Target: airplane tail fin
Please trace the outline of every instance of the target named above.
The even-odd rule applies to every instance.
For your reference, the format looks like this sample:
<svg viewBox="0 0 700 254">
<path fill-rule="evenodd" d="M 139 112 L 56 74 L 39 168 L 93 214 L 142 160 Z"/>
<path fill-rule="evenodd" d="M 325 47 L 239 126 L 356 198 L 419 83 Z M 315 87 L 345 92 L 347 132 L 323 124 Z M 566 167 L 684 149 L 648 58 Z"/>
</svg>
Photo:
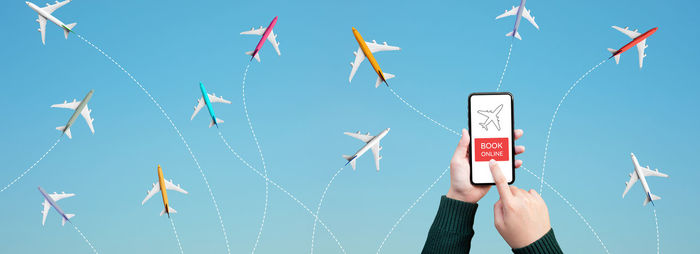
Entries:
<svg viewBox="0 0 700 254">
<path fill-rule="evenodd" d="M 77 24 L 78 23 L 70 23 L 72 24 L 65 25 L 64 29 L 64 33 L 66 40 L 68 37 L 68 35 L 71 31 Z"/>
<path fill-rule="evenodd" d="M 620 54 L 615 55 L 615 54 L 617 51 L 611 48 L 608 48 L 608 51 L 614 55 L 610 57 L 614 57 L 614 58 L 616 62 L 616 64 L 619 64 L 620 58 Z"/>
<path fill-rule="evenodd" d="M 384 79 L 387 80 L 395 77 L 395 75 L 388 73 L 383 72 Z M 375 85 L 375 88 L 379 88 L 377 87 L 383 82 L 385 81 L 380 77 L 379 76 Z M 388 87 L 388 84 L 387 85 Z"/>
<path fill-rule="evenodd" d="M 653 201 L 655 200 L 659 200 L 662 198 L 653 194 L 649 193 L 646 198 L 644 202 L 645 207 L 650 201 L 653 205 Z"/>
<path fill-rule="evenodd" d="M 515 32 L 515 33 L 512 31 L 508 33 L 507 32 L 506 36 L 513 37 L 518 38 L 516 39 L 522 40 L 522 39 L 518 32 Z"/>
<path fill-rule="evenodd" d="M 67 136 L 68 136 L 69 139 L 73 139 L 72 138 L 71 134 L 70 129 L 66 129 L 65 126 L 60 126 L 55 128 L 60 131 L 61 131 Z"/>
<path fill-rule="evenodd" d="M 210 128 L 215 125 L 217 125 L 217 127 L 219 126 L 216 124 L 220 123 L 223 123 L 224 121 L 222 119 L 216 118 L 216 121 L 212 120 L 209 126 L 209 128 Z"/>
<path fill-rule="evenodd" d="M 253 51 L 249 51 L 244 54 L 249 55 L 256 59 L 259 62 L 261 62 L 261 60 L 259 56 L 259 54 L 257 54 L 257 52 Z M 255 52 L 255 55 L 252 54 L 254 54 Z"/>
<path fill-rule="evenodd" d="M 354 171 L 356 168 L 356 161 L 354 156 L 342 155 L 347 161 L 348 159 L 348 163 L 346 163 L 346 166 L 349 162 L 349 165 L 350 163 Z"/>
<path fill-rule="evenodd" d="M 168 215 L 169 217 L 170 213 L 177 213 L 177 211 L 170 206 L 168 206 Z M 161 212 L 159 216 L 161 216 L 166 213 L 165 207 Z"/>
<path fill-rule="evenodd" d="M 69 219 L 74 217 L 76 215 L 74 214 L 66 214 L 66 217 Z M 66 221 L 67 221 L 66 218 L 62 218 L 62 226 L 64 226 Z"/>
</svg>

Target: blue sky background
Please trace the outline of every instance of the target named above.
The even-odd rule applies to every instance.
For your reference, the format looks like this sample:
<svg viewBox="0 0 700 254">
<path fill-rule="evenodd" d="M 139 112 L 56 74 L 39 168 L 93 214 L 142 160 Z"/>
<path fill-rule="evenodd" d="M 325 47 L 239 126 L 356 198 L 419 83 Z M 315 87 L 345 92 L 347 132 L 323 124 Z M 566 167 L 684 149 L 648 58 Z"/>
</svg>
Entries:
<svg viewBox="0 0 700 254">
<path fill-rule="evenodd" d="M 373 253 L 396 220 L 447 166 L 458 138 L 412 112 L 383 87 L 373 88 L 376 76 L 365 62 L 350 85 L 347 80 L 356 44 L 350 29 L 355 26 L 365 38 L 402 47 L 401 51 L 376 54 L 384 71 L 398 75 L 389 83 L 407 100 L 437 120 L 456 130 L 467 125 L 466 101 L 469 93 L 495 90 L 511 40 L 503 35 L 511 29 L 515 18 L 493 20 L 517 1 L 442 1 L 436 2 L 376 1 L 79 1 L 75 1 L 53 13 L 65 23 L 79 22 L 75 30 L 113 56 L 159 99 L 186 137 L 205 170 L 219 202 L 234 253 L 251 252 L 263 211 L 264 181 L 236 159 L 226 149 L 202 113 L 192 121 L 188 119 L 199 95 L 198 82 L 204 82 L 209 91 L 233 101 L 233 105 L 215 105 L 224 135 L 241 154 L 259 168 L 261 164 L 245 120 L 241 100 L 241 78 L 249 57 L 242 53 L 254 49 L 258 37 L 238 35 L 241 31 L 267 24 L 278 14 L 276 30 L 282 53 L 279 57 L 267 42 L 261 51 L 262 63 L 254 62 L 248 74 L 248 105 L 272 178 L 314 209 L 324 187 L 336 169 L 346 162 L 339 155 L 355 152 L 362 144 L 341 132 L 392 130 L 383 141 L 382 171 L 376 172 L 370 155 L 359 159 L 357 171 L 342 171 L 328 193 L 321 215 L 349 253 Z M 630 39 L 609 26 L 628 26 L 645 31 L 658 25 L 659 31 L 649 39 L 644 69 L 639 70 L 636 49 L 623 53 L 620 66 L 608 61 L 579 85 L 563 105 L 553 129 L 546 178 L 573 203 L 597 231 L 611 253 L 655 253 L 656 237 L 651 206 L 642 207 L 643 193 L 637 184 L 624 200 L 620 197 L 633 166 L 628 154 L 634 151 L 641 163 L 671 175 L 668 179 L 648 179 L 653 192 L 664 199 L 657 201 L 662 253 L 680 253 L 700 248 L 695 188 L 699 174 L 696 169 L 699 93 L 698 82 L 697 15 L 700 5 L 692 1 L 527 1 L 542 30 L 523 22 L 519 31 L 524 40 L 516 41 L 502 89 L 514 93 L 516 127 L 526 130 L 518 144 L 527 146 L 527 152 L 519 157 L 530 170 L 540 174 L 546 132 L 555 107 L 566 90 L 585 71 L 610 55 L 605 49 L 622 47 Z M 41 196 L 35 187 L 78 194 L 60 202 L 64 210 L 78 214 L 74 220 L 101 253 L 170 253 L 179 251 L 167 218 L 158 216 L 162 206 L 157 197 L 141 207 L 140 202 L 156 178 L 156 164 L 191 194 L 170 193 L 170 203 L 180 212 L 174 215 L 185 253 L 221 253 L 226 251 L 216 214 L 198 170 L 170 124 L 132 81 L 98 52 L 71 34 L 67 41 L 55 24 L 47 24 L 47 44 L 42 46 L 35 13 L 21 1 L 3 1 L 0 17 L 5 36 L 0 36 L 0 73 L 4 80 L 0 111 L 4 121 L 0 128 L 0 184 L 5 185 L 39 158 L 60 134 L 54 127 L 63 125 L 72 112 L 49 108 L 51 104 L 82 97 L 91 89 L 96 90 L 90 104 L 96 132 L 93 136 L 82 119 L 75 122 L 72 140 L 64 140 L 32 172 L 0 196 L 0 253 L 88 253 L 90 249 L 70 226 L 62 227 L 54 210 L 41 227 Z M 269 211 L 258 253 L 309 252 L 313 218 L 281 192 L 271 187 Z M 382 250 L 386 253 L 419 253 L 441 196 L 446 193 L 450 182 L 446 175 L 397 228 Z M 567 253 L 603 253 L 603 248 L 567 204 L 549 190 L 543 192 L 559 242 Z M 474 253 L 510 252 L 493 226 L 492 205 L 499 196 L 494 190 L 480 202 L 472 248 Z M 327 233 L 318 230 L 316 253 L 339 253 L 339 249 Z M 515 186 L 537 189 L 539 181 L 525 172 L 517 172 Z"/>
</svg>

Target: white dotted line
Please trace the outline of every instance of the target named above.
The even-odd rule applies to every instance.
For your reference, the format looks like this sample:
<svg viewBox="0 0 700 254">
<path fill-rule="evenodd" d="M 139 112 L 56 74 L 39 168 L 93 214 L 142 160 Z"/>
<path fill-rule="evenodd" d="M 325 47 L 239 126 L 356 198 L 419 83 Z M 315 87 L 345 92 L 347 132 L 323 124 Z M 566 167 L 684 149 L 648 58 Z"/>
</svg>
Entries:
<svg viewBox="0 0 700 254">
<path fill-rule="evenodd" d="M 514 42 L 511 40 L 510 48 L 509 49 L 506 62 L 499 81 L 496 91 L 499 91 L 505 74 L 508 66 L 510 57 L 511 57 L 511 53 L 513 46 Z"/>
<path fill-rule="evenodd" d="M 46 157 L 48 153 L 52 151 L 57 144 L 61 141 L 62 137 L 61 135 L 56 141 L 36 162 L 23 172 L 17 177 L 4 187 L 5 188 L 0 189 L 0 193 L 4 192 L 7 189 L 18 181 L 22 178 L 28 173 L 41 161 Z"/>
<path fill-rule="evenodd" d="M 400 96 L 396 93 L 392 87 L 388 87 L 391 92 L 400 100 L 407 106 L 420 115 L 446 130 L 456 135 L 460 135 L 457 132 L 434 120 L 422 112 L 417 109 L 406 101 Z"/>
<path fill-rule="evenodd" d="M 92 249 L 93 253 L 98 254 L 98 251 L 96 249 L 86 237 L 78 228 L 75 224 L 71 223 L 75 229 L 81 236 L 84 240 L 89 246 Z"/>
<path fill-rule="evenodd" d="M 450 168 L 448 166 L 441 174 L 416 200 L 411 204 L 408 208 L 399 218 L 394 224 L 391 229 L 387 234 L 384 239 L 381 243 L 376 253 L 379 254 L 385 243 L 398 225 L 403 219 L 412 209 L 424 196 L 427 192 L 429 192 L 438 181 L 440 181 L 443 176 L 448 172 Z"/>
<path fill-rule="evenodd" d="M 303 203 L 281 186 L 262 173 L 251 165 L 236 152 L 229 144 L 224 137 L 220 130 L 219 135 L 222 141 L 233 154 L 243 163 L 249 168 L 262 177 L 268 182 L 283 192 L 291 198 L 312 216 L 318 220 L 318 221 L 325 229 L 331 236 L 334 240 L 343 253 L 346 253 L 345 249 L 344 249 L 335 235 L 323 221 L 315 214 Z"/>
<path fill-rule="evenodd" d="M 609 252 L 606 246 L 601 239 L 598 234 L 593 228 L 590 224 L 575 207 L 572 203 L 571 203 L 558 191 L 555 188 L 545 181 L 541 181 L 549 188 L 559 196 L 578 216 L 586 225 L 589 229 L 594 235 L 595 237 L 602 246 L 605 252 L 609 254 Z M 529 173 L 533 176 L 539 179 L 539 177 L 525 167 L 520 167 Z"/>
<path fill-rule="evenodd" d="M 261 160 L 265 176 L 269 176 L 266 168 L 266 164 L 261 147 L 258 140 L 253 127 L 247 108 L 245 92 L 245 88 L 247 75 L 250 65 L 248 63 L 244 72 L 242 83 L 242 98 L 245 115 L 252 135 L 257 147 Z M 268 206 L 269 194 L 269 184 L 266 180 L 265 185 L 265 200 L 264 209 L 261 222 L 255 243 L 251 253 L 255 253 L 257 247 L 259 243 L 265 223 Z"/>
<path fill-rule="evenodd" d="M 183 248 L 182 248 L 179 236 L 177 231 L 172 217 L 169 217 L 172 228 L 176 238 L 179 249 L 181 254 L 184 254 Z"/>
<path fill-rule="evenodd" d="M 575 82 L 570 87 L 561 99 L 554 112 L 549 126 L 547 134 L 546 139 L 543 162 L 542 171 L 540 178 L 541 181 L 539 187 L 539 193 L 542 193 L 543 185 L 545 177 L 546 159 L 547 161 L 548 150 L 550 138 L 551 131 L 556 117 L 561 105 L 568 96 L 572 90 L 576 87 L 578 83 L 582 80 L 589 74 L 596 69 L 602 64 L 606 62 L 609 59 L 605 59 L 590 69 Z"/>
<path fill-rule="evenodd" d="M 313 254 L 314 248 L 314 241 L 315 237 L 316 227 L 318 221 L 318 217 L 320 214 L 320 210 L 325 197 L 330 186 L 333 182 L 336 177 L 342 172 L 345 167 L 345 165 L 337 170 L 328 183 L 325 187 L 325 188 L 321 196 L 319 203 L 317 207 L 316 214 L 317 215 L 314 221 L 311 240 L 311 254 Z"/>
<path fill-rule="evenodd" d="M 209 183 L 197 159 L 193 153 L 186 140 L 167 113 L 165 111 L 163 108 L 147 90 L 135 78 L 118 63 L 114 59 L 92 43 L 80 35 L 76 33 L 77 37 L 84 41 L 97 50 L 123 71 L 133 82 L 139 86 L 139 87 L 159 109 L 163 115 L 169 122 L 178 135 L 188 151 L 195 163 L 200 172 L 205 183 L 207 187 L 210 197 L 215 207 L 220 224 L 226 243 L 227 253 L 231 254 L 228 238 L 219 207 Z"/>
<path fill-rule="evenodd" d="M 656 228 L 656 236 L 657 250 L 657 254 L 661 253 L 660 252 L 660 238 L 658 222 L 656 210 L 657 209 L 653 208 L 654 219 Z"/>
</svg>

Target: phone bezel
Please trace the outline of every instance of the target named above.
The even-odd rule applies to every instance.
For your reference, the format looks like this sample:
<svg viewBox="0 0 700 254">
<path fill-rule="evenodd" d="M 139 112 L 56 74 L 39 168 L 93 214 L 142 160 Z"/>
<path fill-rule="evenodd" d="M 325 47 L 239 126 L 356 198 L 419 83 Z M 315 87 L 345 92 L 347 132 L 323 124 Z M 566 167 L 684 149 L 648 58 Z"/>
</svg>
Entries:
<svg viewBox="0 0 700 254">
<path fill-rule="evenodd" d="M 515 150 L 514 139 L 515 141 L 514 132 L 514 102 L 512 94 L 509 92 L 480 92 L 476 93 L 471 93 L 468 98 L 468 130 L 470 137 L 470 143 L 468 147 L 469 160 L 470 170 L 470 181 L 472 185 L 495 185 L 495 183 L 475 183 L 473 180 L 473 174 L 474 170 L 471 168 L 473 156 L 471 150 L 472 144 L 474 140 L 471 129 L 471 100 L 472 96 L 489 95 L 509 95 L 511 102 L 511 145 L 512 163 L 511 168 L 512 180 L 508 184 L 514 183 L 515 179 Z"/>
</svg>

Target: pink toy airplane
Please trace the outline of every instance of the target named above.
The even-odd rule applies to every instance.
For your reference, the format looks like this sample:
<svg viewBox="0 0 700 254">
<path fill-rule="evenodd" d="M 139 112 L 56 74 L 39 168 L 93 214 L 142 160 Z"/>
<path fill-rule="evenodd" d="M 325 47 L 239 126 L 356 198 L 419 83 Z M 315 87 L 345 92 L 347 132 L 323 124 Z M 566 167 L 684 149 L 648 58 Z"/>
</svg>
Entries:
<svg viewBox="0 0 700 254">
<path fill-rule="evenodd" d="M 273 27 L 274 27 L 277 21 L 278 17 L 276 16 L 271 22 L 267 28 L 261 26 L 257 29 L 251 28 L 251 30 L 242 32 L 239 34 L 249 34 L 262 36 L 256 47 L 253 51 L 246 52 L 246 54 L 251 56 L 251 62 L 254 57 L 258 62 L 260 62 L 260 58 L 258 54 L 265 41 L 268 40 L 276 50 L 278 55 L 282 55 L 279 49 L 279 44 L 276 40 L 276 36 L 273 31 Z"/>
</svg>

